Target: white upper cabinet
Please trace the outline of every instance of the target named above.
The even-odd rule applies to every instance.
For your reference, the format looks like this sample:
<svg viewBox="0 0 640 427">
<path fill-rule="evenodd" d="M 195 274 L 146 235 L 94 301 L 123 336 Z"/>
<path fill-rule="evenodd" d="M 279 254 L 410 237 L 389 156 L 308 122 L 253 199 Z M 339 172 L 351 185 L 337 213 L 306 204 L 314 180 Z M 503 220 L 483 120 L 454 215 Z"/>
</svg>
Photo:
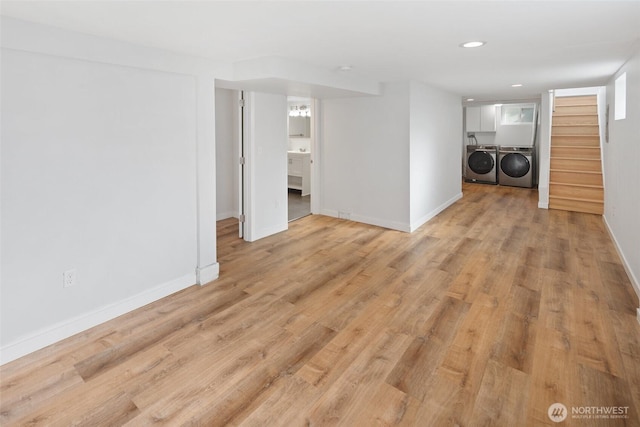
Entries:
<svg viewBox="0 0 640 427">
<path fill-rule="evenodd" d="M 466 132 L 496 132 L 496 109 L 495 105 L 485 105 L 483 106 L 472 106 L 466 107 Z"/>
</svg>

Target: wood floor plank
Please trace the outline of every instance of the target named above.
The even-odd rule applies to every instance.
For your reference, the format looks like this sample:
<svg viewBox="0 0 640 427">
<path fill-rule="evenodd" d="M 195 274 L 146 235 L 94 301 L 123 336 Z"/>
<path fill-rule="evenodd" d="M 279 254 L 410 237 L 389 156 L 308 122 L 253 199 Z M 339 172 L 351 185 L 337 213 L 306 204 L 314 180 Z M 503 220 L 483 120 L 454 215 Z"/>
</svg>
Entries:
<svg viewBox="0 0 640 427">
<path fill-rule="evenodd" d="M 271 357 L 267 364 L 253 371 L 251 375 L 246 376 L 233 384 L 232 389 L 221 398 L 214 400 L 213 404 L 208 406 L 202 414 L 198 414 L 198 422 L 207 425 L 225 425 L 242 421 L 259 406 L 267 400 L 269 394 L 267 392 L 273 385 L 282 379 L 293 375 L 312 357 L 329 342 L 336 332 L 319 324 L 314 324 L 305 334 L 282 346 L 278 352 Z"/>
<path fill-rule="evenodd" d="M 601 313 L 606 312 L 605 308 L 591 312 L 585 310 L 576 312 L 575 338 L 574 341 L 575 354 L 578 362 L 592 367 L 615 376 L 622 376 L 624 372 L 623 365 L 615 332 L 612 324 L 610 320 L 601 318 Z M 599 304 L 588 299 L 584 300 L 578 304 L 592 307 Z"/>
<path fill-rule="evenodd" d="M 26 414 L 20 418 L 9 421 L 4 425 L 11 425 L 22 426 L 26 425 L 35 426 L 68 425 L 121 425 L 139 415 L 139 411 L 128 394 L 121 392 L 111 392 L 107 394 L 99 388 L 85 387 L 82 393 L 62 393 L 55 399 L 31 413 Z"/>
<path fill-rule="evenodd" d="M 303 379 L 314 386 L 319 387 L 335 382 L 369 344 L 370 340 L 377 335 L 384 326 L 384 322 L 388 314 L 394 309 L 384 306 L 372 306 L 372 310 L 363 314 L 360 318 L 354 321 L 342 330 L 298 371 L 297 376 Z"/>
<path fill-rule="evenodd" d="M 292 376 L 281 381 L 271 388 L 269 395 L 265 400 L 263 404 L 259 406 L 244 419 L 237 424 L 233 422 L 228 425 L 237 425 L 245 427 L 284 426 L 298 426 L 311 425 L 307 415 L 310 411 L 311 406 L 317 401 L 323 392 L 297 376 Z"/>
<path fill-rule="evenodd" d="M 532 386 L 532 394 L 529 400 L 527 414 L 528 425 L 534 426 L 539 425 L 556 425 L 548 416 L 548 407 L 555 403 L 561 403 L 568 407 L 575 394 L 580 394 L 580 386 L 578 376 L 577 363 L 574 356 L 571 341 L 566 334 L 552 329 L 543 327 L 539 325 L 537 337 L 537 342 L 531 376 Z"/>
<path fill-rule="evenodd" d="M 528 391 L 530 387 L 530 376 L 521 371 L 502 364 L 491 359 L 487 365 L 473 410 L 471 417 L 474 426 L 493 426 L 497 425 L 512 426 L 524 426 L 527 422 L 526 411 L 522 410 L 528 401 Z"/>
<path fill-rule="evenodd" d="M 415 337 L 386 379 L 386 382 L 420 401 L 422 401 L 429 385 L 427 380 L 441 363 L 446 351 L 466 313 L 469 309 L 469 304 L 454 298 L 445 297 L 435 308 L 432 315 L 419 336 Z"/>
<path fill-rule="evenodd" d="M 500 327 L 498 334 L 497 341 L 492 350 L 492 359 L 499 362 L 503 366 L 518 370 L 522 372 L 531 373 L 536 342 L 537 323 L 534 318 L 526 316 L 522 316 L 509 312 L 506 316 Z"/>
<path fill-rule="evenodd" d="M 637 334 L 634 327 L 634 317 L 626 314 L 613 311 L 610 311 L 616 336 L 620 345 L 620 353 L 623 361 L 625 372 L 625 378 L 631 394 L 631 400 L 635 407 L 635 412 L 640 414 L 640 363 L 637 362 L 640 360 L 640 334 Z"/>
<path fill-rule="evenodd" d="M 419 419 L 418 412 L 421 406 L 421 402 L 393 387 L 385 382 L 380 384 L 371 399 L 367 416 L 368 425 L 395 426 L 416 426 L 427 425 L 430 420 L 426 419 Z M 357 419 L 355 423 L 360 422 Z"/>
<path fill-rule="evenodd" d="M 370 340 L 370 344 L 353 362 L 343 373 L 341 377 L 327 389 L 326 393 L 318 401 L 311 410 L 309 415 L 310 425 L 323 425 L 341 423 L 345 425 L 354 425 L 359 422 L 366 422 L 361 416 L 371 411 L 372 398 L 378 385 L 382 384 L 393 366 L 392 362 L 404 352 L 411 338 L 388 329 L 383 329 L 377 336 Z"/>
<path fill-rule="evenodd" d="M 628 383 L 620 377 L 614 376 L 588 366 L 580 365 L 578 367 L 581 390 L 581 395 L 575 397 L 568 403 L 573 407 L 585 407 L 608 408 L 613 407 L 624 408 L 619 415 L 623 416 L 619 418 L 612 418 L 610 414 L 602 413 L 603 411 L 594 411 L 585 418 L 576 419 L 583 422 L 587 419 L 588 425 L 597 427 L 614 425 L 617 426 L 633 426 L 637 425 L 640 418 L 633 402 L 631 399 Z"/>
<path fill-rule="evenodd" d="M 9 378 L 3 378 L 0 393 L 0 421 L 20 418 L 35 410 L 44 403 L 69 389 L 84 383 L 83 379 L 74 368 L 58 362 L 54 362 L 43 366 L 36 373 L 26 372 L 21 375 L 14 375 Z"/>
<path fill-rule="evenodd" d="M 561 425 L 582 427 L 586 425 L 640 426 L 640 327 L 636 319 L 637 298 L 601 218 L 597 215 L 539 209 L 536 190 L 464 183 L 464 197 L 411 234 L 314 214 L 289 224 L 289 230 L 252 243 L 237 238 L 237 220 L 231 219 L 218 223 L 220 278 L 204 286 L 194 286 L 0 367 L 0 423 L 4 426 L 41 425 L 121 425 L 294 426 L 298 425 L 477 426 L 558 426 L 546 414 L 551 403 L 561 402 L 570 410 L 579 405 L 629 406 L 628 418 L 593 422 L 569 418 Z"/>
<path fill-rule="evenodd" d="M 237 289 L 224 294 L 213 303 L 191 308 L 181 316 L 167 316 L 165 321 L 156 324 L 150 322 L 144 330 L 123 339 L 101 352 L 79 362 L 74 366 L 79 374 L 86 380 L 120 363 L 153 343 L 163 339 L 178 330 L 183 328 L 189 323 L 217 312 L 237 303 L 249 295 Z"/>
<path fill-rule="evenodd" d="M 491 308 L 484 305 L 477 305 L 473 304 L 459 327 L 439 369 L 440 373 L 459 385 L 463 389 L 468 387 L 475 388 L 479 386 L 482 375 L 490 354 L 489 349 L 497 339 L 498 327 L 501 320 L 498 313 L 505 309 L 499 306 Z"/>
</svg>

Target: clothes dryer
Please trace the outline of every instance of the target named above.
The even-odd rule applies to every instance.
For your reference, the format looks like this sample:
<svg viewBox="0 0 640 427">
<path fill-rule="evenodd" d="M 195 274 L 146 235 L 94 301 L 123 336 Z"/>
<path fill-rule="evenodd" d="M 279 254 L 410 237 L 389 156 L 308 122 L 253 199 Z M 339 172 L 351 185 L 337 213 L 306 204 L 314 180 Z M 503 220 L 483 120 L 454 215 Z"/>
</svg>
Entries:
<svg viewBox="0 0 640 427">
<path fill-rule="evenodd" d="M 497 165 L 498 147 L 494 145 L 467 145 L 466 150 L 466 169 L 465 180 L 468 182 L 475 182 L 491 184 L 497 184 Z"/>
<path fill-rule="evenodd" d="M 534 181 L 534 147 L 509 147 L 501 146 L 499 149 L 499 162 L 498 181 L 500 185 L 520 187 L 532 188 Z"/>
</svg>

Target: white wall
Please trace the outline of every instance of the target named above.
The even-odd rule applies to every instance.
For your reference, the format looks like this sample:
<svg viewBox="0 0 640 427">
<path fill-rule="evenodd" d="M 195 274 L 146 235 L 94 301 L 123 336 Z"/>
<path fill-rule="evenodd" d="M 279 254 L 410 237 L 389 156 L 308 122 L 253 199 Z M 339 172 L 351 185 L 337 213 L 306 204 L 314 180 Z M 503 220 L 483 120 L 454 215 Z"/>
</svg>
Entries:
<svg viewBox="0 0 640 427">
<path fill-rule="evenodd" d="M 238 216 L 238 189 L 239 149 L 238 140 L 239 136 L 238 109 L 238 91 L 218 88 L 215 90 L 216 114 L 216 198 L 217 220 Z"/>
<path fill-rule="evenodd" d="M 507 146 L 530 147 L 534 145 L 534 133 L 536 122 L 529 124 L 502 124 L 501 121 L 502 109 L 506 104 L 496 109 L 496 127 L 495 138 L 493 144 L 501 146 Z M 539 102 L 533 103 L 526 103 L 523 105 L 535 105 L 538 110 L 539 108 Z"/>
<path fill-rule="evenodd" d="M 248 123 L 247 134 L 248 143 L 247 164 L 248 172 L 246 193 L 248 198 L 246 240 L 253 241 L 288 229 L 287 172 L 287 148 L 288 143 L 287 122 L 287 96 L 252 92 L 246 96 L 247 104 L 245 109 L 248 113 L 247 119 Z"/>
<path fill-rule="evenodd" d="M 410 221 L 411 232 L 416 229 L 462 196 L 459 160 L 462 154 L 459 139 L 462 126 L 462 108 L 459 97 L 420 83 L 412 82 L 410 86 Z"/>
<path fill-rule="evenodd" d="M 311 152 L 312 148 L 311 138 L 304 138 L 299 137 L 295 138 L 288 138 L 288 150 L 297 152 L 302 151 Z"/>
<path fill-rule="evenodd" d="M 620 69 L 607 85 L 607 102 L 610 107 L 609 128 L 609 142 L 603 144 L 604 173 L 605 177 L 605 221 L 623 258 L 625 266 L 637 293 L 640 297 L 640 225 L 638 221 L 640 213 L 640 191 L 638 187 L 640 180 L 640 168 L 637 163 L 640 158 L 640 82 L 640 52 L 636 52 L 634 56 Z M 614 120 L 614 80 L 625 71 L 627 74 L 627 91 L 626 120 Z"/>
<path fill-rule="evenodd" d="M 196 283 L 217 278 L 215 238 L 215 170 L 213 77 L 198 75 L 199 66 L 192 74 L 180 72 L 188 68 L 182 56 L 2 18 L 1 231 L 1 359 L 3 363 Z M 77 286 L 62 288 L 62 272 L 77 269 Z"/>
<path fill-rule="evenodd" d="M 352 220 L 409 232 L 409 83 L 390 83 L 383 85 L 383 95 L 376 97 L 332 99 L 322 101 L 323 122 L 321 147 L 322 213 L 331 216 L 343 216 L 347 213 Z"/>
</svg>

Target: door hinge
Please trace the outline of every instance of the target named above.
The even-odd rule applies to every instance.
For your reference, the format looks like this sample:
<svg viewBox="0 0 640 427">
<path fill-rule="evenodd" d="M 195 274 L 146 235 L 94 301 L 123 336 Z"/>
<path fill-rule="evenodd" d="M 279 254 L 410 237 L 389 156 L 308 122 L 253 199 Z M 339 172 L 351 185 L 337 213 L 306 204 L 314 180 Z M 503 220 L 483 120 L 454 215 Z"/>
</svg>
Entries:
<svg viewBox="0 0 640 427">
<path fill-rule="evenodd" d="M 240 157 L 239 160 L 239 164 L 241 165 L 245 165 L 246 161 L 246 158 L 244 157 Z"/>
<path fill-rule="evenodd" d="M 244 106 L 245 108 L 245 101 L 244 99 L 240 99 L 239 102 L 239 107 L 243 108 Z"/>
<path fill-rule="evenodd" d="M 241 214 L 238 219 L 240 223 L 244 223 L 246 219 L 246 218 L 245 214 Z"/>
</svg>

